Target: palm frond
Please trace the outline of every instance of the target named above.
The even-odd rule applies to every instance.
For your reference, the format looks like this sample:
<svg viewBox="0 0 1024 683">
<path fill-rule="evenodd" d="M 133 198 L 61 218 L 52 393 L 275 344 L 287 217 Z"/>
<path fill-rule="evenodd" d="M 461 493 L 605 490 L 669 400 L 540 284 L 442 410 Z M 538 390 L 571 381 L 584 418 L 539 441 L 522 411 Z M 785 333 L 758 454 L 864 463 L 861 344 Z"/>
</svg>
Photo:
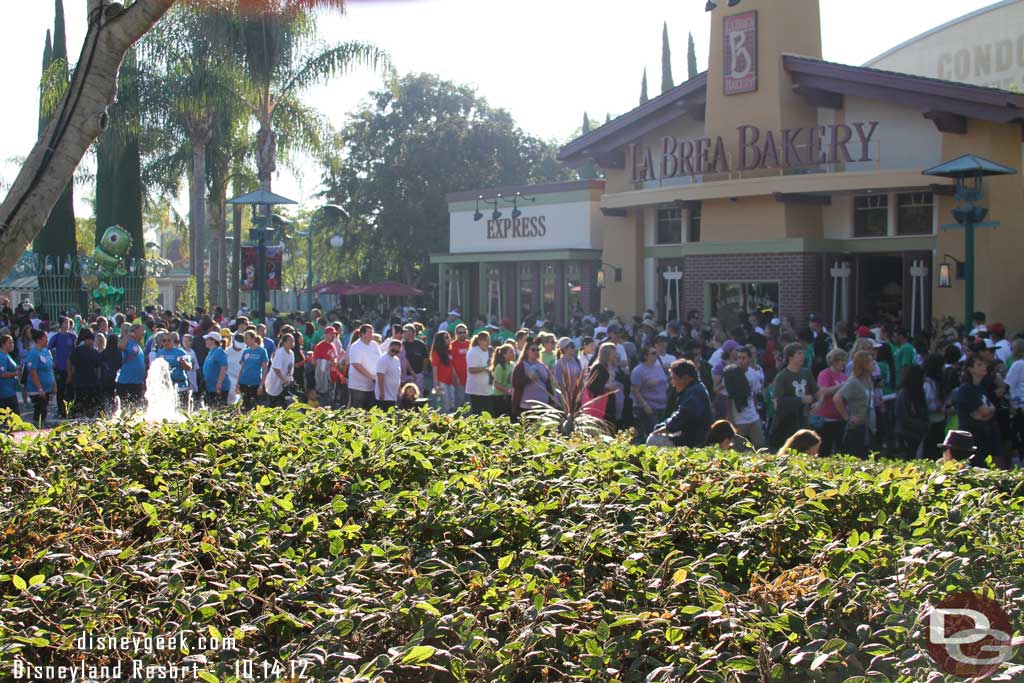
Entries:
<svg viewBox="0 0 1024 683">
<path fill-rule="evenodd" d="M 532 401 L 533 407 L 523 413 L 522 420 L 541 429 L 553 431 L 563 436 L 579 436 L 585 438 L 602 438 L 611 436 L 615 430 L 604 420 L 589 414 L 585 411 L 589 406 L 611 395 L 614 391 L 584 401 L 588 382 L 588 375 L 585 369 L 580 374 L 555 380 L 555 395 L 550 397 L 551 403 Z"/>
<path fill-rule="evenodd" d="M 358 67 L 368 67 L 393 81 L 394 67 L 387 52 L 371 44 L 353 41 L 333 46 L 308 57 L 295 69 L 290 77 L 280 86 L 279 96 L 301 91 L 313 85 L 324 83 L 334 77 L 345 74 Z"/>
</svg>

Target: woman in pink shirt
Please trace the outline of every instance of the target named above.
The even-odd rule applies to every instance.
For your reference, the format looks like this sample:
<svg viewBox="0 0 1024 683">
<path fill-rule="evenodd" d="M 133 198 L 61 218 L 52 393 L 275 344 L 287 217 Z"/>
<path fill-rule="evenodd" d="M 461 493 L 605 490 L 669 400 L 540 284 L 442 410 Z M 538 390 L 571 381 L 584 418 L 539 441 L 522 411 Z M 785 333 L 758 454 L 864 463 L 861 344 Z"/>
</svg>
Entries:
<svg viewBox="0 0 1024 683">
<path fill-rule="evenodd" d="M 833 396 L 846 381 L 848 377 L 844 371 L 848 358 L 847 352 L 839 348 L 834 348 L 826 357 L 828 367 L 820 372 L 817 379 L 822 398 L 816 414 L 824 420 L 824 424 L 821 430 L 822 441 L 819 452 L 819 456 L 826 457 L 833 455 L 833 451 L 842 440 L 846 423 L 835 406 Z"/>
</svg>

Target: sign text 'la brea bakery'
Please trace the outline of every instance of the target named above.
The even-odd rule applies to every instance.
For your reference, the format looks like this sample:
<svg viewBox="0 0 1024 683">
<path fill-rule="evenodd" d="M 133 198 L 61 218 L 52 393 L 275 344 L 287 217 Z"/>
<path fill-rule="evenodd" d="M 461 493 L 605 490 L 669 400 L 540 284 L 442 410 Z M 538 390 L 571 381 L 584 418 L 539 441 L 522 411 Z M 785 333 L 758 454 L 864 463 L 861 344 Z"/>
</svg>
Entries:
<svg viewBox="0 0 1024 683">
<path fill-rule="evenodd" d="M 871 144 L 880 122 L 871 121 L 798 128 L 762 132 L 756 125 L 742 125 L 737 128 L 737 145 L 738 155 L 735 165 L 731 163 L 723 137 L 680 140 L 673 136 L 663 137 L 657 155 L 651 145 L 631 144 L 632 167 L 632 179 L 634 183 L 677 177 L 771 168 L 788 169 L 846 162 L 872 162 Z"/>
</svg>

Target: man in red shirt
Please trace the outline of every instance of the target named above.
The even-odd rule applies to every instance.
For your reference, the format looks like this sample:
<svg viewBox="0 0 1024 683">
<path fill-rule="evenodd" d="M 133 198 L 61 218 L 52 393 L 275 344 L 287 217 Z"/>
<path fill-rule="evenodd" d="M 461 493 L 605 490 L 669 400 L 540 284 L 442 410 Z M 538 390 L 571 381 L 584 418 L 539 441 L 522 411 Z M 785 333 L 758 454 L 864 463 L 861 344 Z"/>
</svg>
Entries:
<svg viewBox="0 0 1024 683">
<path fill-rule="evenodd" d="M 327 326 L 325 330 L 324 339 L 315 345 L 313 354 L 315 369 L 315 386 L 319 405 L 326 407 L 334 407 L 337 379 L 340 374 L 339 354 L 335 343 L 338 331 L 332 326 Z"/>
<path fill-rule="evenodd" d="M 471 345 L 468 339 L 468 327 L 460 322 L 455 329 L 455 338 L 451 343 L 451 361 L 454 377 L 455 402 L 454 409 L 456 410 L 466 403 L 467 399 L 465 389 L 468 374 L 467 365 L 467 355 Z"/>
</svg>

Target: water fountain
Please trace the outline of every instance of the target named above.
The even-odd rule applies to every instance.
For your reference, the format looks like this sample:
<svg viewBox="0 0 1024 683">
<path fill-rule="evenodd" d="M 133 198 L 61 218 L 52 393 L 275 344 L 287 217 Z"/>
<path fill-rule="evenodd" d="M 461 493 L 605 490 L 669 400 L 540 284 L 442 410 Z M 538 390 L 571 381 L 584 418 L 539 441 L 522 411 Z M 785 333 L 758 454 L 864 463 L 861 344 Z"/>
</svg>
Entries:
<svg viewBox="0 0 1024 683">
<path fill-rule="evenodd" d="M 178 393 L 171 380 L 169 366 L 163 358 L 157 358 L 151 364 L 147 374 L 145 396 L 147 404 L 143 419 L 149 422 L 181 422 L 185 420 L 185 416 L 181 412 L 178 405 Z"/>
</svg>

